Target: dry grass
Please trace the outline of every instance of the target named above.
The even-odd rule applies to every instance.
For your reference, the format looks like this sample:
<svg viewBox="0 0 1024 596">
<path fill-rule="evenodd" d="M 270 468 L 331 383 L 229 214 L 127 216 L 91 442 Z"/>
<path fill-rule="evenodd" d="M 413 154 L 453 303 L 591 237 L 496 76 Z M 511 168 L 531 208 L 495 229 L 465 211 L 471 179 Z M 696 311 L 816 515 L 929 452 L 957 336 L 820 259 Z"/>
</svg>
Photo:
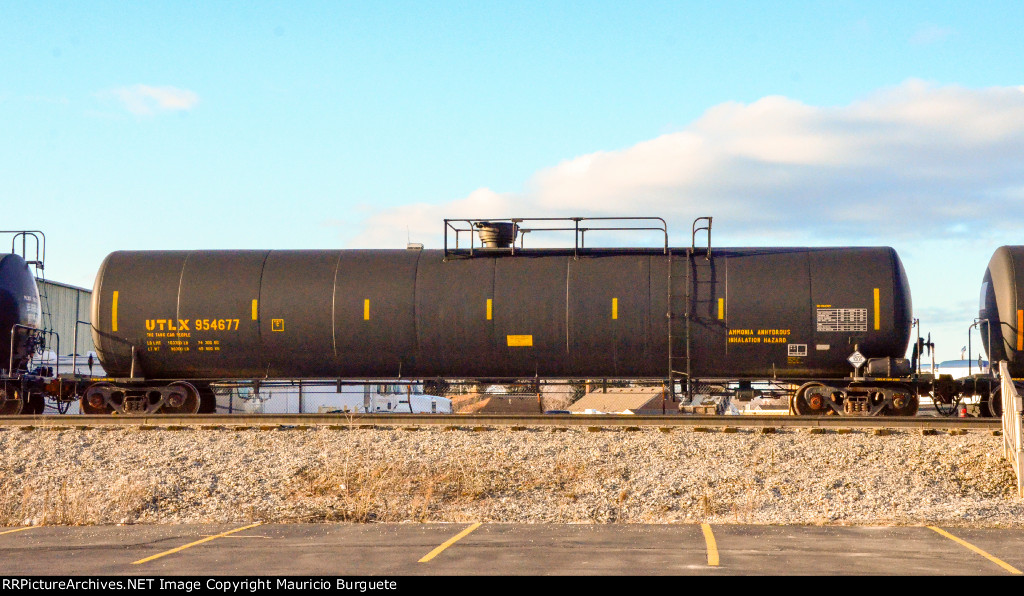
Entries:
<svg viewBox="0 0 1024 596">
<path fill-rule="evenodd" d="M 431 462 L 413 460 L 371 461 L 359 457 L 357 462 L 349 455 L 337 461 L 327 460 L 321 466 L 301 468 L 290 481 L 291 498 L 304 504 L 309 512 L 307 519 L 354 521 L 359 522 L 382 521 L 457 519 L 484 502 L 516 497 L 534 491 L 554 491 L 569 500 L 574 499 L 584 483 L 593 476 L 584 466 L 559 459 L 543 470 L 514 468 L 497 457 L 486 463 L 470 457 L 457 457 Z"/>
<path fill-rule="evenodd" d="M 0 526 L 39 525 L 86 525 L 102 523 L 120 523 L 137 520 L 145 511 L 156 506 L 154 488 L 131 476 L 121 477 L 108 486 L 98 486 L 83 479 L 64 476 L 41 485 L 26 483 L 10 477 L 0 479 L 0 493 L 10 496 L 0 502 Z"/>
</svg>

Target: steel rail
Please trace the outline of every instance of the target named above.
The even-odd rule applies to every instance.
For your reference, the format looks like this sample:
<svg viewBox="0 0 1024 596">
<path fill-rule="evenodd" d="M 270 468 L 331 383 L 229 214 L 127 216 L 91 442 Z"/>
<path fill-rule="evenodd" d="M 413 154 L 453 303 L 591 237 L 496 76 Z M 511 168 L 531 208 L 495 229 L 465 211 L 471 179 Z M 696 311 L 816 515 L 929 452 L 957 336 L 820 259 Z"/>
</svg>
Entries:
<svg viewBox="0 0 1024 596">
<path fill-rule="evenodd" d="M 899 429 L 972 430 L 996 431 L 1001 428 L 1001 419 L 973 418 L 886 417 L 848 417 L 826 416 L 817 417 L 771 416 L 701 416 L 542 415 L 346 414 L 209 414 L 114 416 L 110 415 L 34 416 L 0 416 L 0 428 L 76 428 L 117 426 L 172 427 L 252 427 L 269 430 L 280 427 L 329 426 L 333 428 L 440 426 L 444 427 L 529 426 L 558 427 L 626 427 L 785 428 L 876 428 Z"/>
</svg>

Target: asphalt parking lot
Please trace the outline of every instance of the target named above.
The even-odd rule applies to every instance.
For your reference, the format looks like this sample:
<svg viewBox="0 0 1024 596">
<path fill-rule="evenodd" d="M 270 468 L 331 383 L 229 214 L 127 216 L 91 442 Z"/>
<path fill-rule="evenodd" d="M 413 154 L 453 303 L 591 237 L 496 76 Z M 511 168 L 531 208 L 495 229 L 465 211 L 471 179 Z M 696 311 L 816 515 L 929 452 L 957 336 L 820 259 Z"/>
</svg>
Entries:
<svg viewBox="0 0 1024 596">
<path fill-rule="evenodd" d="M 30 575 L 122 576 L 225 575 L 260 576 L 565 575 L 825 575 L 888 574 L 913 575 L 1015 575 L 1024 570 L 1024 530 L 919 526 L 877 527 L 719 525 L 533 525 L 476 523 L 454 524 L 246 524 L 0 528 L 0 573 L 5 576 Z"/>
</svg>

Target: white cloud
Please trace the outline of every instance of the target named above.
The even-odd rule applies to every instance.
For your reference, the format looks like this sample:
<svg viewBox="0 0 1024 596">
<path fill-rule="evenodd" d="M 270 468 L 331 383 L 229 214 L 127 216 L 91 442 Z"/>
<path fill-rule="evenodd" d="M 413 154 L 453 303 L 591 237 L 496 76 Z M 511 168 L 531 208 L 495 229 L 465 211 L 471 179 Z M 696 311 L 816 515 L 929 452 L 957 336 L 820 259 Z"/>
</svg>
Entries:
<svg viewBox="0 0 1024 596">
<path fill-rule="evenodd" d="M 170 86 L 155 87 L 141 84 L 117 88 L 101 93 L 102 97 L 111 97 L 117 100 L 131 113 L 137 115 L 151 115 L 157 112 L 192 110 L 199 102 L 199 97 L 195 92 Z"/>
<path fill-rule="evenodd" d="M 842 107 L 817 107 L 774 95 L 749 104 L 729 103 L 714 106 L 682 130 L 644 141 L 627 148 L 578 156 L 536 173 L 520 193 L 499 193 L 483 187 L 464 198 L 441 204 L 410 204 L 370 215 L 365 226 L 370 232 L 354 240 L 355 246 L 401 246 L 407 229 L 422 232 L 430 245 L 440 246 L 441 220 L 446 217 L 518 217 L 660 215 L 669 220 L 673 230 L 686 230 L 694 216 L 713 215 L 735 235 L 770 237 L 785 230 L 805 237 L 840 238 L 839 243 L 941 232 L 964 237 L 995 226 L 1024 226 L 1024 167 L 1024 90 L 1018 86 L 977 89 L 935 85 L 913 80 Z"/>
</svg>

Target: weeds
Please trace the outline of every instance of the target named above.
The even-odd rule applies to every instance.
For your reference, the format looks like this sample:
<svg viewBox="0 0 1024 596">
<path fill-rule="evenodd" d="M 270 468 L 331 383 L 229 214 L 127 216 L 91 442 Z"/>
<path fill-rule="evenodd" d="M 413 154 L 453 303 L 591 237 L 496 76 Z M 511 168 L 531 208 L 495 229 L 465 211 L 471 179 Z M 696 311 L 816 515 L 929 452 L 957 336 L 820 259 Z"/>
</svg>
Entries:
<svg viewBox="0 0 1024 596">
<path fill-rule="evenodd" d="M 38 487 L 14 481 L 7 478 L 0 480 L 0 491 L 14 498 L 3 499 L 0 503 L 0 526 L 41 525 L 84 525 L 100 523 L 118 523 L 136 519 L 146 510 L 156 505 L 153 488 L 130 476 L 120 478 L 109 487 L 97 487 L 83 480 L 72 477 L 57 478 L 45 486 Z"/>
<path fill-rule="evenodd" d="M 589 476 L 582 465 L 555 461 L 552 468 L 514 472 L 500 460 L 482 464 L 475 460 L 456 458 L 439 462 L 425 462 L 410 460 L 367 462 L 361 458 L 357 465 L 349 453 L 339 460 L 325 461 L 321 466 L 301 468 L 290 481 L 292 499 L 302 503 L 326 520 L 365 522 L 373 521 L 430 520 L 488 501 L 514 497 L 518 494 L 535 491 L 551 491 L 571 502 L 581 492 L 578 485 Z"/>
</svg>

